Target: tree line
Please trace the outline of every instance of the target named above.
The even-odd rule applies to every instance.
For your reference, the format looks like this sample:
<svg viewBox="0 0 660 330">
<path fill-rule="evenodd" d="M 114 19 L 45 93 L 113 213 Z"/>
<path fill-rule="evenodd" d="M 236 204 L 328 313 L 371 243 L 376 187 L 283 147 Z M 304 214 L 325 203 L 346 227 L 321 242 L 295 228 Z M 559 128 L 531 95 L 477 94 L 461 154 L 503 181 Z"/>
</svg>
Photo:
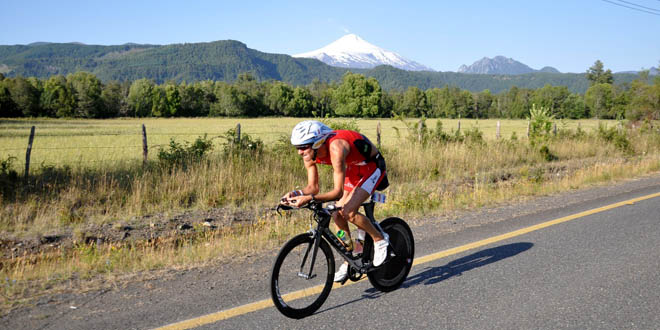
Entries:
<svg viewBox="0 0 660 330">
<path fill-rule="evenodd" d="M 234 83 L 210 80 L 191 83 L 169 81 L 159 85 L 148 79 L 104 83 L 93 74 L 86 72 L 52 76 L 47 79 L 0 76 L 0 117 L 110 118 L 119 117 L 237 117 L 282 116 L 305 117 L 389 117 L 396 115 L 411 117 L 472 118 L 527 118 L 533 105 L 545 108 L 556 118 L 649 119 L 660 119 L 660 75 L 650 82 L 648 72 L 642 72 L 637 80 L 622 84 L 614 84 L 611 70 L 604 70 L 601 61 L 597 62 L 585 72 L 591 85 L 584 94 L 570 92 L 567 87 L 547 85 L 537 89 L 512 87 L 498 95 L 489 91 L 473 92 L 448 85 L 443 88 L 430 88 L 425 90 L 415 87 L 385 91 L 376 79 L 359 73 L 346 72 L 340 81 L 327 83 L 316 80 L 306 86 L 295 86 L 274 80 L 260 82 L 249 73 L 240 74 Z"/>
</svg>

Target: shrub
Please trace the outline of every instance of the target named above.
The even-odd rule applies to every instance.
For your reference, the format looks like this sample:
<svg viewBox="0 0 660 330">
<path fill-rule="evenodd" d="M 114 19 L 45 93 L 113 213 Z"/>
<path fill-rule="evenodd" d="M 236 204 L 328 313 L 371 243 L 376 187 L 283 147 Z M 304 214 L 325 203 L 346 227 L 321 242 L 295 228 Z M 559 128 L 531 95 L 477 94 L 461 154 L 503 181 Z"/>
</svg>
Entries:
<svg viewBox="0 0 660 330">
<path fill-rule="evenodd" d="M 189 142 L 180 143 L 176 142 L 174 138 L 170 139 L 169 149 L 165 149 L 161 148 L 158 153 L 159 163 L 167 167 L 175 166 L 176 165 L 185 167 L 188 164 L 192 162 L 197 162 L 203 159 L 213 148 L 212 140 L 207 138 L 206 134 L 202 137 L 198 137 L 191 145 Z"/>
<path fill-rule="evenodd" d="M 530 143 L 534 146 L 542 143 L 550 137 L 550 133 L 552 128 L 552 120 L 554 119 L 552 115 L 550 115 L 550 110 L 545 107 L 536 108 L 534 103 L 530 111 L 530 115 L 528 118 L 530 121 L 530 128 L 529 135 Z"/>
<path fill-rule="evenodd" d="M 229 129 L 226 133 L 221 136 L 225 139 L 224 147 L 224 151 L 225 155 L 234 154 L 240 154 L 245 152 L 250 153 L 262 153 L 264 145 L 262 140 L 258 138 L 253 138 L 248 134 L 242 133 L 239 138 L 238 131 L 235 129 Z"/>
<path fill-rule="evenodd" d="M 626 131 L 622 129 L 620 130 L 615 127 L 611 127 L 609 128 L 605 125 L 601 123 L 598 127 L 597 132 L 597 136 L 601 139 L 614 144 L 616 148 L 625 153 L 632 154 L 633 150 L 630 142 L 627 136 Z"/>
<path fill-rule="evenodd" d="M 347 121 L 338 121 L 332 120 L 328 118 L 325 118 L 320 121 L 329 127 L 334 130 L 350 130 L 358 132 L 360 132 L 359 126 L 357 122 L 357 119 L 353 118 Z"/>
<path fill-rule="evenodd" d="M 465 133 L 463 133 L 464 137 L 464 141 L 469 144 L 478 145 L 486 144 L 485 143 L 485 141 L 483 137 L 483 134 L 476 125 L 474 127 L 465 130 Z"/>
<path fill-rule="evenodd" d="M 0 193 L 3 198 L 13 198 L 15 194 L 19 181 L 19 177 L 17 172 L 13 169 L 12 163 L 17 158 L 13 157 L 9 157 L 6 159 L 0 161 Z"/>
<path fill-rule="evenodd" d="M 543 145 L 539 150 L 539 151 L 543 157 L 546 161 L 553 161 L 558 160 L 558 157 L 550 151 L 549 147 L 547 145 Z"/>
</svg>

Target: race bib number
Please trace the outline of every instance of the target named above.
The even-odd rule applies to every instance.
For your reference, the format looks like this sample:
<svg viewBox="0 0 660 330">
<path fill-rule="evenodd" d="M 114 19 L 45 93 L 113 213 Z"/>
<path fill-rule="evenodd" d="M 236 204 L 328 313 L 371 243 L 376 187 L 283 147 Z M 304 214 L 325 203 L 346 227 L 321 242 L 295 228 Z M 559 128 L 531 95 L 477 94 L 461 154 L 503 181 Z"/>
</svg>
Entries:
<svg viewBox="0 0 660 330">
<path fill-rule="evenodd" d="M 386 199 L 386 195 L 378 192 L 374 192 L 372 195 L 372 199 L 374 202 L 381 203 L 385 203 Z"/>
</svg>

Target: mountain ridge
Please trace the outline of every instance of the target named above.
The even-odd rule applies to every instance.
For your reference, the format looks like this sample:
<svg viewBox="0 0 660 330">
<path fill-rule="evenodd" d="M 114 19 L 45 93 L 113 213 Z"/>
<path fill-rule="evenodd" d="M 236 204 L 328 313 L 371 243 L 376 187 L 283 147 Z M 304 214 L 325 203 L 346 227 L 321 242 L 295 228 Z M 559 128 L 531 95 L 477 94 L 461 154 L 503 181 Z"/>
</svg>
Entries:
<svg viewBox="0 0 660 330">
<path fill-rule="evenodd" d="M 549 66 L 545 66 L 540 70 L 536 70 L 519 61 L 499 55 L 493 58 L 483 57 L 482 59 L 475 61 L 472 65 L 468 66 L 464 64 L 460 66 L 457 72 L 472 74 L 495 74 L 514 75 L 531 73 L 536 72 L 540 72 L 561 73 L 556 69 Z"/>
<path fill-rule="evenodd" d="M 179 82 L 184 81 L 190 82 L 208 80 L 234 82 L 241 73 L 249 73 L 258 80 L 279 80 L 295 86 L 311 84 L 315 79 L 324 82 L 339 82 L 348 71 L 376 78 L 385 90 L 395 89 L 404 90 L 412 86 L 425 90 L 431 88 L 450 86 L 477 92 L 487 89 L 494 93 L 502 92 L 514 86 L 521 88 L 540 88 L 546 84 L 566 86 L 572 92 L 584 93 L 589 85 L 583 74 L 554 73 L 538 72 L 520 75 L 479 75 L 451 72 L 407 71 L 384 65 L 368 69 L 352 69 L 333 67 L 315 59 L 292 57 L 288 55 L 265 53 L 249 48 L 244 43 L 234 40 L 222 40 L 211 42 L 163 45 L 131 44 L 108 46 L 48 43 L 34 46 L 19 45 L 9 46 L 0 46 L 0 73 L 8 77 L 22 76 L 27 77 L 46 78 L 56 75 L 65 75 L 79 71 L 86 71 L 94 74 L 103 81 L 132 81 L 144 78 L 160 83 L 171 80 Z M 614 74 L 615 83 L 630 82 L 638 76 L 633 74 Z"/>
</svg>

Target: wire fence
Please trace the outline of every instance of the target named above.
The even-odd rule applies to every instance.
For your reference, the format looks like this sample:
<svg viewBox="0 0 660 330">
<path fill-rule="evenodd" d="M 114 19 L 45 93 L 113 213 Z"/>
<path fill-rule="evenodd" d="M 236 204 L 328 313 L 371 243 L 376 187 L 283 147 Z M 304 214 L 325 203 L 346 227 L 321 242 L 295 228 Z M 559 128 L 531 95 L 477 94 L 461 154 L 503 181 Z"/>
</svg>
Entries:
<svg viewBox="0 0 660 330">
<path fill-rule="evenodd" d="M 25 179 L 29 176 L 30 166 L 35 163 L 44 166 L 95 164 L 126 162 L 137 162 L 142 161 L 145 165 L 148 160 L 156 157 L 155 150 L 168 147 L 171 143 L 148 143 L 149 139 L 163 140 L 162 137 L 167 137 L 174 141 L 176 137 L 198 137 L 205 136 L 215 139 L 219 138 L 232 139 L 239 143 L 241 139 L 241 123 L 235 127 L 235 136 L 229 137 L 226 132 L 188 132 L 184 133 L 174 132 L 155 132 L 147 134 L 147 127 L 143 124 L 140 133 L 127 131 L 122 133 L 106 132 L 70 132 L 64 133 L 38 132 L 35 125 L 29 129 L 29 133 L 19 133 L 17 129 L 11 129 L 17 134 L 9 134 L 5 131 L 0 137 L 19 138 L 30 137 L 27 147 L 0 147 L 0 162 L 12 158 L 11 163 L 25 169 L 24 173 Z M 44 138 L 54 138 L 60 137 L 65 138 L 69 141 L 73 139 L 82 139 L 81 142 L 90 143 L 99 143 L 94 138 L 111 137 L 128 137 L 142 140 L 141 144 L 136 143 L 113 145 L 60 145 L 36 146 Z M 258 138 L 278 136 L 285 135 L 281 132 L 250 131 L 242 133 Z M 106 150 L 99 153 L 90 153 L 89 150 Z M 49 144 L 62 142 L 48 141 Z M 35 154 L 40 156 L 35 159 Z M 119 141 L 110 141 L 110 143 Z"/>
<path fill-rule="evenodd" d="M 20 138 L 29 137 L 28 148 L 15 146 L 5 147 L 0 146 L 0 161 L 4 161 L 8 155 L 13 157 L 13 164 L 26 168 L 24 176 L 28 176 L 32 156 L 37 153 L 37 158 L 35 163 L 49 166 L 56 165 L 72 165 L 112 163 L 123 162 L 137 162 L 142 161 L 145 165 L 148 160 L 156 158 L 155 150 L 168 147 L 170 143 L 162 143 L 162 137 L 172 138 L 185 136 L 194 137 L 207 136 L 213 138 L 235 139 L 240 143 L 242 133 L 253 137 L 268 140 L 274 140 L 273 137 L 287 135 L 280 131 L 257 131 L 253 130 L 241 132 L 241 126 L 239 122 L 234 129 L 234 135 L 230 136 L 226 132 L 162 132 L 158 131 L 147 134 L 147 128 L 143 123 L 141 131 L 109 132 L 68 132 L 64 133 L 38 132 L 35 126 L 31 126 L 30 133 L 20 134 L 17 129 L 11 128 L 16 134 L 0 133 L 0 137 Z M 92 139 L 104 137 L 127 137 L 137 139 L 129 144 L 111 145 L 79 145 L 83 143 L 100 143 Z M 83 139 L 78 145 L 67 146 L 60 142 L 49 141 L 47 146 L 34 145 L 34 141 L 39 142 L 43 138 L 52 138 L 61 137 L 68 140 Z M 379 121 L 376 130 L 376 142 L 380 147 L 381 141 L 381 127 Z M 418 125 L 419 140 L 422 139 L 422 129 L 423 122 L 419 120 Z M 500 121 L 496 123 L 496 138 L 500 139 Z M 456 124 L 456 130 L 461 131 L 461 124 L 460 119 Z M 112 141 L 105 141 L 101 143 L 124 142 L 116 139 Z M 392 126 L 394 132 L 405 128 Z M 89 150 L 106 150 L 94 154 Z M 147 143 L 155 138 L 159 143 Z M 529 122 L 527 122 L 527 135 L 529 135 Z M 25 150 L 25 158 L 21 157 Z M 60 145 L 51 145 L 54 143 L 60 143 Z M 142 143 L 137 142 L 141 137 Z M 556 124 L 554 129 L 556 133 Z"/>
</svg>

